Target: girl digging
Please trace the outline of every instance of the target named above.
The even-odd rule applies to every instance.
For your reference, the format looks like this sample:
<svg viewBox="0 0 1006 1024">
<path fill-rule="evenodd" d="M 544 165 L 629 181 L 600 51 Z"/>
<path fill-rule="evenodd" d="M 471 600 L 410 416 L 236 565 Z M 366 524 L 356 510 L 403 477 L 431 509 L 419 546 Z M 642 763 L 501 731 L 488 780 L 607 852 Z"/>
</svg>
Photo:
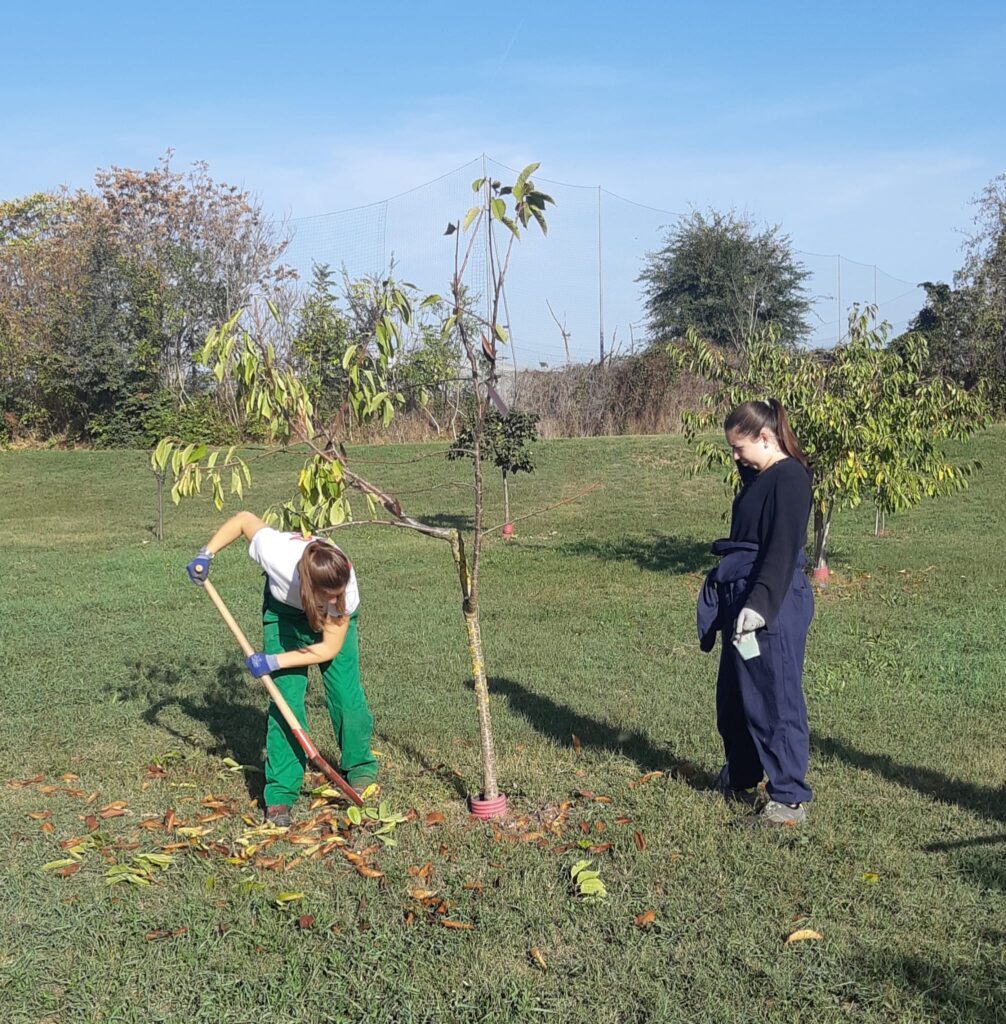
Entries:
<svg viewBox="0 0 1006 1024">
<path fill-rule="evenodd" d="M 330 542 L 277 531 L 246 510 L 227 520 L 187 566 L 188 578 L 200 586 L 208 577 L 213 556 L 242 535 L 249 543 L 248 554 L 266 574 L 263 610 L 264 652 L 256 652 L 245 660 L 248 668 L 257 678 L 268 672 L 300 722 L 305 726 L 305 699 L 308 666 L 317 664 L 321 671 L 329 713 L 341 753 L 341 773 L 359 794 L 377 779 L 377 763 L 370 746 L 373 722 L 360 681 L 357 623 L 359 597 L 355 571 L 343 552 Z M 291 825 L 291 808 L 299 795 L 306 763 L 305 754 L 274 705 L 270 704 L 266 741 L 265 786 L 266 821 L 281 828 Z"/>
<path fill-rule="evenodd" d="M 805 780 L 809 756 L 809 729 L 801 681 L 806 640 L 814 609 L 813 593 L 803 570 L 812 493 L 809 466 L 779 401 L 773 400 L 746 402 L 732 411 L 724 423 L 726 439 L 744 484 L 733 502 L 730 538 L 714 542 L 712 552 L 721 556 L 721 563 L 709 574 L 699 598 L 698 620 L 701 649 L 712 650 L 718 632 L 723 638 L 717 686 L 717 725 L 724 743 L 726 759 L 717 786 L 728 802 L 743 802 L 758 811 L 746 820 L 757 825 L 799 825 L 806 819 L 805 805 L 813 796 Z M 762 807 L 757 787 L 765 775 L 768 801 Z"/>
</svg>

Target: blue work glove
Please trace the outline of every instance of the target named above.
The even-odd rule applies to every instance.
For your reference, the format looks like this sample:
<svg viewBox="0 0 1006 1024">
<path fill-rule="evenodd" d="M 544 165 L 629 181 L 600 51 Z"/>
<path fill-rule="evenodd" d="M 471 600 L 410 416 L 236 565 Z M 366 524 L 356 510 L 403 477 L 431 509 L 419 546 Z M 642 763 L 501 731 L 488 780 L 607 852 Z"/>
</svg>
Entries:
<svg viewBox="0 0 1006 1024">
<path fill-rule="evenodd" d="M 279 669 L 278 660 L 278 656 L 274 655 L 270 655 L 260 652 L 255 652 L 246 659 L 246 665 L 252 675 L 258 678 L 267 673 L 273 673 Z"/>
<path fill-rule="evenodd" d="M 765 627 L 766 621 L 762 615 L 750 607 L 744 607 L 739 614 L 737 618 L 734 630 L 734 639 L 736 640 L 743 635 Z"/>
<path fill-rule="evenodd" d="M 205 545 L 199 551 L 194 559 L 187 565 L 186 569 L 189 577 L 192 582 L 198 585 L 202 585 L 208 577 L 213 555 Z"/>
</svg>

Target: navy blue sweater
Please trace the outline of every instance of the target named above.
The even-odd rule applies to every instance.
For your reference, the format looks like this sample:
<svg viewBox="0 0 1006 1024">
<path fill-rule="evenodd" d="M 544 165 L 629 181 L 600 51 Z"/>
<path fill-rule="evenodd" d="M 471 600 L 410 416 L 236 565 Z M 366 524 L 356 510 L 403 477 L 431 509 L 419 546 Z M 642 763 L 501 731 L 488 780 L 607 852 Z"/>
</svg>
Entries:
<svg viewBox="0 0 1006 1024">
<path fill-rule="evenodd" d="M 799 553 L 807 544 L 807 529 L 812 500 L 810 473 L 795 458 L 785 458 L 760 473 L 741 466 L 744 486 L 735 498 L 732 509 L 730 540 L 758 543 L 759 551 L 750 578 L 750 590 L 744 603 L 762 615 L 768 624 L 772 623 L 791 584 Z"/>
</svg>

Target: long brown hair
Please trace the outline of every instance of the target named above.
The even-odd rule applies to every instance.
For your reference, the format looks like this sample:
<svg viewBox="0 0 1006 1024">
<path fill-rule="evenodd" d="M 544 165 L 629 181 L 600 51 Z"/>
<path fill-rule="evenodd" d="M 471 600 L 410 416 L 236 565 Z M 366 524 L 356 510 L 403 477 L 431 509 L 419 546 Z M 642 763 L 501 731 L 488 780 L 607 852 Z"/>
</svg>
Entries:
<svg viewBox="0 0 1006 1024">
<path fill-rule="evenodd" d="M 725 432 L 736 430 L 743 437 L 757 437 L 764 428 L 775 435 L 782 450 L 789 456 L 800 462 L 805 468 L 809 469 L 809 463 L 789 423 L 785 408 L 777 399 L 772 398 L 762 401 L 747 401 L 736 407 L 727 417 L 724 423 Z"/>
<path fill-rule="evenodd" d="M 299 564 L 301 603 L 311 629 L 321 633 L 325 621 L 334 611 L 336 619 L 345 616 L 345 591 L 350 579 L 351 565 L 344 553 L 333 545 L 321 540 L 313 540 L 305 548 Z"/>
</svg>

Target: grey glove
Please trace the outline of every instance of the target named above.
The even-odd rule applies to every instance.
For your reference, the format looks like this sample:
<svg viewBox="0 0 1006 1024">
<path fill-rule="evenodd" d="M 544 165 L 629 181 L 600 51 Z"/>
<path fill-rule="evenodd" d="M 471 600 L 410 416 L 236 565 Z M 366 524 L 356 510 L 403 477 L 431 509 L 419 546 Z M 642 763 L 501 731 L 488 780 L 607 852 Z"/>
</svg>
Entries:
<svg viewBox="0 0 1006 1024">
<path fill-rule="evenodd" d="M 744 607 L 738 615 L 735 625 L 734 632 L 734 639 L 736 640 L 744 634 L 753 632 L 766 626 L 766 621 L 762 615 L 750 607 Z"/>
</svg>

